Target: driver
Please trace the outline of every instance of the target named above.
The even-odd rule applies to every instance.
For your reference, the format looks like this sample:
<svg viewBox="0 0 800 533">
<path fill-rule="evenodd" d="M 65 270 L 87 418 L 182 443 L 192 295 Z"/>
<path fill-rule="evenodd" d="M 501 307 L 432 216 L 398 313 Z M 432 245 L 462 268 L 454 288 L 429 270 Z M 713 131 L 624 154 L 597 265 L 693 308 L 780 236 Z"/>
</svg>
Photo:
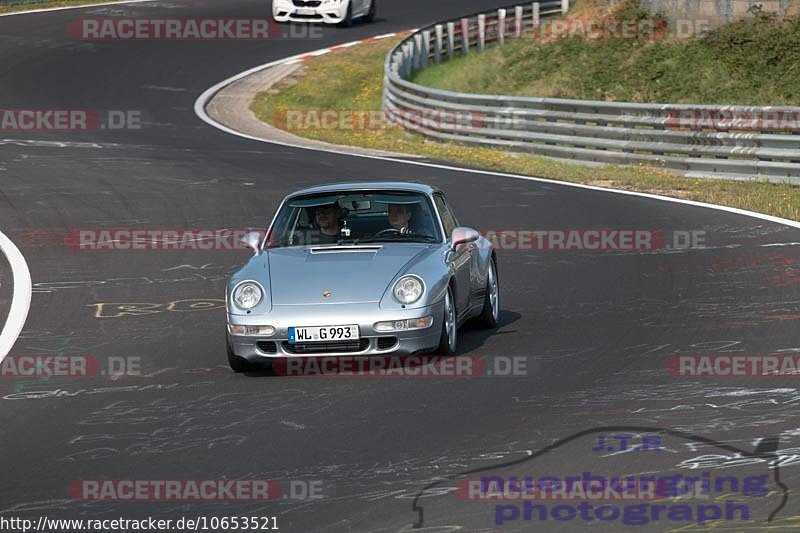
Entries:
<svg viewBox="0 0 800 533">
<path fill-rule="evenodd" d="M 402 234 L 409 234 L 414 232 L 410 228 L 410 223 L 412 216 L 411 208 L 405 204 L 388 204 L 388 221 L 391 228 L 398 230 Z"/>
</svg>

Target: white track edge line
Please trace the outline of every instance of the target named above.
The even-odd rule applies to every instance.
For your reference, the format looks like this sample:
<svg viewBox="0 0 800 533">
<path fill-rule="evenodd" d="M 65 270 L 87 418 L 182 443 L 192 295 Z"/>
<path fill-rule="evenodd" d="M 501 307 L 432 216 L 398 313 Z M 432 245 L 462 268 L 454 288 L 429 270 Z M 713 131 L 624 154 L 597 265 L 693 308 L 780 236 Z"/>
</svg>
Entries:
<svg viewBox="0 0 800 533">
<path fill-rule="evenodd" d="M 0 361 L 1 363 L 11 350 L 23 328 L 29 312 L 32 294 L 32 286 L 30 273 L 23 255 L 12 241 L 0 231 L 0 252 L 4 253 L 12 270 L 13 280 L 13 289 L 12 300 L 7 319 L 0 335 Z"/>
<path fill-rule="evenodd" d="M 295 62 L 300 58 L 307 58 L 314 52 L 307 52 L 257 66 L 235 75 L 216 84 L 205 91 L 195 101 L 194 110 L 197 117 L 218 130 L 243 138 L 270 144 L 314 151 L 427 167 L 453 171 L 525 180 L 596 191 L 640 197 L 710 209 L 751 217 L 800 229 L 800 222 L 788 219 L 742 209 L 697 201 L 675 198 L 648 193 L 608 188 L 532 176 L 469 168 L 382 156 L 354 153 L 343 150 L 303 146 L 285 142 L 265 139 L 239 132 L 216 121 L 207 114 L 205 108 L 214 95 L 231 84 L 259 71 L 286 63 Z M 368 38 L 360 42 L 374 40 L 374 38 Z"/>
</svg>

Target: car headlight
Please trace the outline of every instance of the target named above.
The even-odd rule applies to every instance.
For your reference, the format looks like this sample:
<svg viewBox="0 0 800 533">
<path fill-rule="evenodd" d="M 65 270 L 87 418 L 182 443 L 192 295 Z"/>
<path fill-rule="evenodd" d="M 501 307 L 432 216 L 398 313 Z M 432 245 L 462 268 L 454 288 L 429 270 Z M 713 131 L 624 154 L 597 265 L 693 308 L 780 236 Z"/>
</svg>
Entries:
<svg viewBox="0 0 800 533">
<path fill-rule="evenodd" d="M 397 301 L 403 304 L 411 304 L 419 300 L 423 294 L 424 290 L 424 285 L 420 277 L 408 275 L 410 276 L 404 276 L 397 280 L 394 286 L 393 291 L 394 296 Z"/>
<path fill-rule="evenodd" d="M 242 282 L 234 289 L 233 296 L 233 301 L 239 309 L 247 310 L 251 309 L 261 302 L 263 295 L 263 291 L 257 283 L 253 282 Z"/>
</svg>

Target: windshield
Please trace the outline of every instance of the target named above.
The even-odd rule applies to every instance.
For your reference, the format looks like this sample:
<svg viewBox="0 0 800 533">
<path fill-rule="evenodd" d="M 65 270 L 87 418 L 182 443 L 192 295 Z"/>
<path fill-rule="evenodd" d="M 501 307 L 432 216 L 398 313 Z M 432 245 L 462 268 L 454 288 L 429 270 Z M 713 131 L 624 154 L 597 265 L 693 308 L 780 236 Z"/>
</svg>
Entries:
<svg viewBox="0 0 800 533">
<path fill-rule="evenodd" d="M 396 242 L 442 242 L 442 236 L 430 202 L 426 196 L 419 193 L 396 191 L 352 192 L 345 191 L 337 193 L 329 193 L 292 198 L 283 205 L 273 224 L 267 244 L 269 248 L 298 246 Z"/>
</svg>

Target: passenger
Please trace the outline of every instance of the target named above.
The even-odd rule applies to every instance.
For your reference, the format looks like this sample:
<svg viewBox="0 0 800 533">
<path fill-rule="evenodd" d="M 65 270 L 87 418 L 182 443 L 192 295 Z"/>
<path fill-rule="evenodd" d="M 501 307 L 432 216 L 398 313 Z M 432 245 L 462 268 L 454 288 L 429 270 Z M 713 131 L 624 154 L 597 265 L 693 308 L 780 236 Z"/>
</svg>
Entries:
<svg viewBox="0 0 800 533">
<path fill-rule="evenodd" d="M 306 208 L 309 217 L 313 219 L 313 226 L 306 226 L 299 228 L 294 232 L 291 240 L 292 244 L 297 245 L 336 244 L 340 238 L 342 212 L 338 204 L 334 202 L 335 203 Z"/>
<path fill-rule="evenodd" d="M 319 231 L 316 239 L 312 239 L 311 243 L 318 244 L 326 244 L 337 243 L 340 239 L 342 210 L 338 204 L 336 202 L 326 205 L 316 206 L 314 210 L 315 220 Z"/>
</svg>

